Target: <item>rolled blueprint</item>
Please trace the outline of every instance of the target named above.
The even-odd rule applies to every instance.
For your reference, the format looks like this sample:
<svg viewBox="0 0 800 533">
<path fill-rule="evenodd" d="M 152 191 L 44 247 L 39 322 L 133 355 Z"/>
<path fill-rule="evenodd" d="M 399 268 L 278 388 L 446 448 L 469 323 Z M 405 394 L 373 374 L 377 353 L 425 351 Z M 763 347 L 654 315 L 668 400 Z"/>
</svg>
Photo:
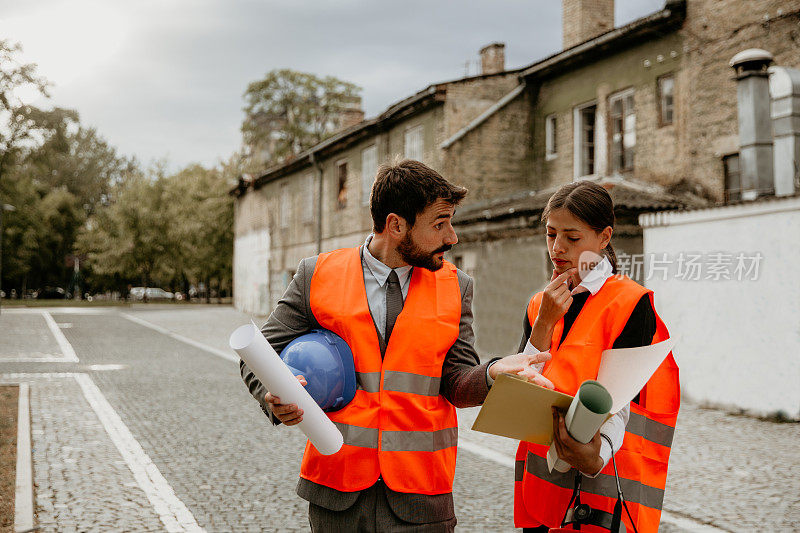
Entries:
<svg viewBox="0 0 800 533">
<path fill-rule="evenodd" d="M 279 397 L 283 403 L 297 405 L 303 412 L 303 420 L 297 425 L 319 452 L 324 455 L 330 455 L 339 451 L 343 443 L 343 437 L 341 433 L 292 373 L 259 330 L 256 325 L 251 323 L 237 328 L 230 336 L 229 343 L 269 392 Z"/>
<path fill-rule="evenodd" d="M 603 385 L 593 380 L 587 380 L 582 383 L 569 408 L 565 418 L 565 423 L 570 436 L 581 443 L 588 443 L 607 419 L 612 405 L 612 397 Z M 571 468 L 568 463 L 558 458 L 555 444 L 551 444 L 547 454 L 548 471 L 552 472 L 554 468 L 561 473 L 566 472 Z"/>
</svg>

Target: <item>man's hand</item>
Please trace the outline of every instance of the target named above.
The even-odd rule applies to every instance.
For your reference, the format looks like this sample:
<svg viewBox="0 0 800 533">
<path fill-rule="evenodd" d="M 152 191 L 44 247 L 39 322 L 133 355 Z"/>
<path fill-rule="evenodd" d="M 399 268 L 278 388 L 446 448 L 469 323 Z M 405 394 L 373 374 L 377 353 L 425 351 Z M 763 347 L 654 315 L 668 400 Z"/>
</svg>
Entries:
<svg viewBox="0 0 800 533">
<path fill-rule="evenodd" d="M 541 352 L 530 355 L 522 353 L 507 356 L 493 363 L 489 368 L 489 375 L 493 380 L 501 373 L 516 374 L 536 384 L 547 388 L 554 389 L 553 383 L 535 370 L 532 365 L 550 360 L 551 356 L 548 352 Z"/>
<path fill-rule="evenodd" d="M 603 462 L 599 454 L 601 443 L 601 439 L 599 430 L 593 437 L 591 441 L 585 444 L 574 439 L 568 434 L 564 416 L 553 406 L 553 420 L 554 442 L 558 457 L 583 473 L 590 475 L 596 475 L 603 467 Z"/>
<path fill-rule="evenodd" d="M 282 404 L 280 398 L 269 393 L 266 393 L 265 400 L 269 405 L 271 411 L 281 422 L 287 426 L 292 426 L 297 424 L 302 421 L 303 411 L 295 404 Z M 307 382 L 301 374 L 300 376 L 296 376 L 301 385 L 306 386 Z"/>
</svg>

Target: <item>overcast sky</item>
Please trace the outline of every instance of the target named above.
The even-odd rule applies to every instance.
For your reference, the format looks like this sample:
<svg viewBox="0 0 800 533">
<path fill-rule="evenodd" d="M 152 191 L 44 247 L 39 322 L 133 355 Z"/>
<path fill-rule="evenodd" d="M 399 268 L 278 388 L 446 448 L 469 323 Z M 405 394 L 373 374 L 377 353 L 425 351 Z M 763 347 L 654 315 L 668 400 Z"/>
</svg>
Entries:
<svg viewBox="0 0 800 533">
<path fill-rule="evenodd" d="M 136 156 L 144 164 L 158 158 L 167 158 L 173 170 L 194 161 L 211 166 L 239 148 L 244 90 L 247 84 L 274 68 L 287 68 L 342 78 L 361 86 L 365 112 L 369 117 L 432 83 L 464 76 L 466 61 L 472 61 L 470 75 L 475 73 L 479 48 L 496 40 L 506 44 L 506 68 L 523 67 L 561 49 L 561 2 L 554 0 L 425 0 L 383 1 L 373 0 L 0 0 L 0 36 L 23 43 L 25 61 L 38 63 L 40 73 L 53 83 L 51 104 L 78 110 L 83 124 L 93 126 L 123 154 Z M 616 0 L 616 22 L 618 26 L 663 8 L 663 0 Z"/>
</svg>

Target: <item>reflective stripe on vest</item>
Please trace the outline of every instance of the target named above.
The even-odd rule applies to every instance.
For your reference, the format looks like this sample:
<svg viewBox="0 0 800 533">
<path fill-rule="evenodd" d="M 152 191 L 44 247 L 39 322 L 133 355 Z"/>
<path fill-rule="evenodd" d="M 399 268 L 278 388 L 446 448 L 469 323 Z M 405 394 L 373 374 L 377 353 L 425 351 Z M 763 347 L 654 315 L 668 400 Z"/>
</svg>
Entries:
<svg viewBox="0 0 800 533">
<path fill-rule="evenodd" d="M 384 390 L 390 391 L 403 392 L 427 396 L 438 396 L 441 382 L 441 378 L 406 372 L 386 370 L 384 378 Z M 380 392 L 381 378 L 381 372 L 372 372 L 368 373 L 356 372 L 357 388 L 368 392 L 375 393 Z"/>
<path fill-rule="evenodd" d="M 673 439 L 675 428 L 670 426 L 648 418 L 638 413 L 632 411 L 626 428 L 626 432 L 633 434 L 665 447 L 671 447 Z"/>
<path fill-rule="evenodd" d="M 643 484 L 638 481 L 620 477 L 619 481 L 626 501 L 635 503 L 658 509 L 662 506 L 665 490 Z M 575 481 L 574 470 L 563 473 L 554 470 L 551 474 L 548 470 L 547 459 L 528 451 L 527 462 L 519 461 L 524 464 L 524 470 L 537 477 L 543 479 L 562 488 L 573 490 Z M 611 474 L 605 474 L 601 472 L 594 478 L 583 476 L 581 483 L 581 491 L 591 493 L 613 499 L 617 499 L 617 490 L 615 476 Z"/>
<path fill-rule="evenodd" d="M 386 451 L 394 451 L 398 452 L 405 451 L 433 452 L 456 446 L 458 437 L 458 428 L 454 427 L 431 432 L 427 431 L 389 431 L 383 430 L 381 438 L 381 450 Z"/>
<path fill-rule="evenodd" d="M 640 394 L 641 405 L 632 405 L 623 445 L 615 457 L 623 491 L 638 529 L 643 533 L 657 530 L 664 493 L 667 465 L 679 403 L 678 370 L 670 353 Z M 554 382 L 557 390 L 573 395 L 584 380 L 596 378 L 603 350 L 610 348 L 625 326 L 639 300 L 649 293 L 652 302 L 652 292 L 624 277 L 616 276 L 608 279 L 598 293 L 589 297 L 562 343 L 563 319 L 557 324 L 551 339 L 551 359 L 544 367 L 543 374 Z M 544 455 L 548 447 L 521 442 L 517 453 L 515 467 L 515 526 L 526 527 L 542 524 L 557 527 L 566 510 L 574 485 L 576 471 L 572 469 L 566 473 L 549 473 Z M 581 485 L 582 501 L 607 512 L 612 512 L 617 496 L 613 466 L 610 462 L 595 478 L 583 477 Z M 652 343 L 664 341 L 670 335 L 656 313 L 656 331 Z M 527 313 L 531 324 L 535 321 L 542 295 L 538 293 L 530 302 Z"/>
<path fill-rule="evenodd" d="M 420 268 L 413 269 L 403 309 L 398 317 L 382 359 L 377 332 L 368 306 L 359 249 L 345 249 L 319 255 L 310 285 L 310 308 L 319 324 L 342 337 L 354 353 L 357 387 L 355 399 L 342 409 L 328 414 L 343 434 L 344 446 L 335 455 L 323 456 L 309 443 L 303 458 L 301 476 L 314 482 L 345 492 L 362 490 L 374 484 L 380 475 L 393 491 L 426 494 L 442 494 L 452 491 L 458 430 L 455 408 L 439 394 L 444 357 L 458 337 L 461 314 L 461 293 L 455 267 L 446 262 L 439 271 L 433 272 Z"/>
</svg>

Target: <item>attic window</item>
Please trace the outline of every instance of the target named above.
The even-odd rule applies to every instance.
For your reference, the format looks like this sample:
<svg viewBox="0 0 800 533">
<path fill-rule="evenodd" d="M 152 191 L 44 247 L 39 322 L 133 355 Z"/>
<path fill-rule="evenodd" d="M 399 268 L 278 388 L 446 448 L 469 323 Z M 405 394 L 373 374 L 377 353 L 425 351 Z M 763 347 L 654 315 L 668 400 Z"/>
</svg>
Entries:
<svg viewBox="0 0 800 533">
<path fill-rule="evenodd" d="M 741 171 L 739 153 L 724 156 L 722 160 L 724 169 L 725 189 L 725 202 L 728 203 L 742 200 Z"/>
<path fill-rule="evenodd" d="M 609 100 L 611 127 L 611 155 L 612 171 L 618 171 L 633 170 L 633 163 L 636 141 L 636 118 L 634 104 L 634 92 L 630 90 L 612 96 Z"/>
<path fill-rule="evenodd" d="M 337 163 L 338 189 L 337 198 L 337 209 L 344 209 L 347 205 L 347 160 L 338 162 Z"/>
<path fill-rule="evenodd" d="M 574 108 L 574 135 L 575 139 L 574 162 L 574 175 L 575 179 L 587 176 L 592 176 L 595 172 L 595 149 L 596 115 L 597 107 L 596 103 L 592 103 Z"/>
<path fill-rule="evenodd" d="M 555 114 L 550 114 L 545 119 L 545 134 L 546 158 L 548 161 L 557 157 L 557 150 L 556 129 L 557 123 Z"/>
<path fill-rule="evenodd" d="M 659 110 L 659 119 L 661 126 L 672 124 L 674 119 L 674 100 L 673 96 L 674 88 L 674 77 L 670 74 L 658 78 Z"/>
</svg>

